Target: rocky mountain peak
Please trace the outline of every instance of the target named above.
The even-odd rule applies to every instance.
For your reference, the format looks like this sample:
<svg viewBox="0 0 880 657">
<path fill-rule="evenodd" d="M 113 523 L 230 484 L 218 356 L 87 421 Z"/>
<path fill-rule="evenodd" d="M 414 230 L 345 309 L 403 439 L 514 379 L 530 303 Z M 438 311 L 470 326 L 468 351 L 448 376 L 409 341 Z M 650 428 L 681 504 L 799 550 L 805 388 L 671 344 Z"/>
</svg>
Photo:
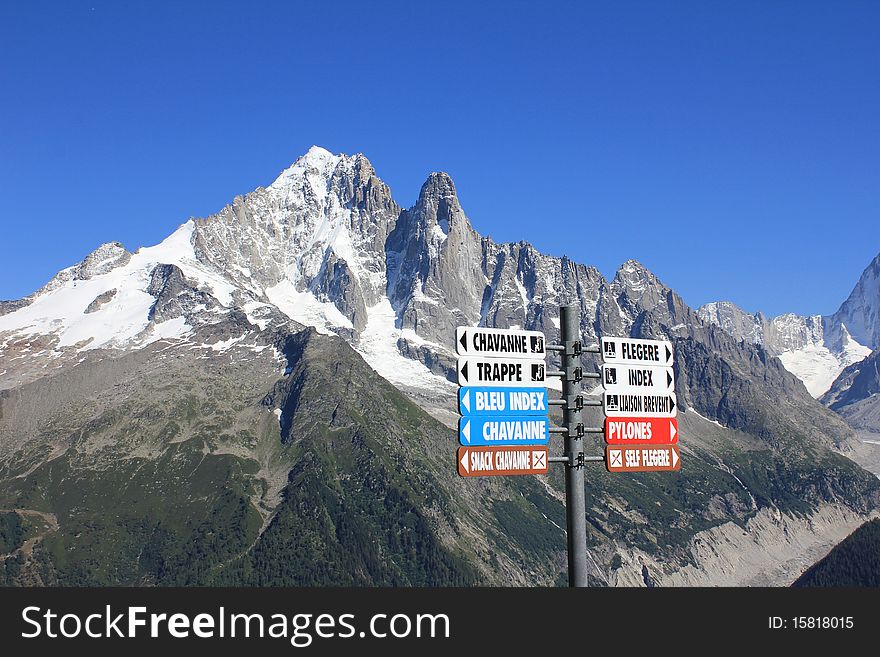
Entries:
<svg viewBox="0 0 880 657">
<path fill-rule="evenodd" d="M 119 242 L 109 242 L 101 245 L 91 253 L 83 260 L 78 269 L 78 277 L 84 279 L 90 278 L 93 276 L 106 273 L 116 267 L 126 264 L 130 259 L 132 254 Z"/>
<path fill-rule="evenodd" d="M 621 265 L 616 273 L 613 283 L 628 290 L 637 291 L 652 286 L 659 286 L 664 287 L 653 273 L 641 263 L 633 258 L 625 262 Z"/>
<path fill-rule="evenodd" d="M 454 182 L 448 174 L 441 172 L 435 172 L 430 174 L 422 187 L 417 201 L 411 211 L 413 215 L 429 234 L 432 230 L 441 239 L 458 226 L 470 230 L 471 226 L 464 213 L 459 202 Z"/>
<path fill-rule="evenodd" d="M 349 330 L 361 330 L 365 326 L 368 308 L 379 302 L 385 294 L 386 241 L 402 210 L 393 200 L 390 189 L 377 175 L 370 161 L 362 154 L 335 154 L 316 146 L 299 158 L 270 185 L 238 198 L 218 214 L 196 222 L 193 246 L 197 259 L 232 280 L 237 287 L 250 290 L 260 301 L 278 305 L 297 317 L 308 318 L 319 325 L 329 324 Z"/>
<path fill-rule="evenodd" d="M 71 267 L 66 268 L 60 271 L 44 286 L 32 296 L 38 296 L 44 294 L 60 287 L 69 281 L 78 280 L 88 280 L 95 276 L 101 275 L 126 264 L 130 261 L 132 254 L 124 248 L 120 242 L 109 242 L 101 245 L 89 254 L 79 263 Z"/>
<path fill-rule="evenodd" d="M 319 212 L 328 209 L 332 210 L 337 203 L 342 208 L 370 212 L 387 209 L 399 211 L 391 196 L 390 189 L 378 177 L 373 166 L 367 157 L 360 152 L 354 155 L 334 154 L 321 147 L 314 146 L 281 173 L 267 189 L 270 195 L 282 205 L 292 209 L 307 207 Z"/>
<path fill-rule="evenodd" d="M 826 320 L 826 331 L 829 341 L 839 348 L 843 347 L 843 334 L 840 327 L 845 326 L 852 338 L 860 344 L 873 349 L 880 347 L 880 254 L 878 254 L 864 270 L 853 290 L 834 315 Z"/>
<path fill-rule="evenodd" d="M 740 308 L 734 303 L 730 301 L 720 301 L 716 302 L 710 302 L 699 308 L 698 313 L 702 315 L 721 317 L 739 317 L 743 316 L 756 319 L 762 321 L 767 319 L 765 315 L 759 311 L 753 314 L 747 312 Z"/>
<path fill-rule="evenodd" d="M 420 191 L 419 202 L 423 202 L 431 200 L 445 199 L 457 201 L 457 192 L 452 178 L 446 172 L 432 172 L 427 178 Z"/>
<path fill-rule="evenodd" d="M 618 299 L 620 305 L 636 312 L 643 310 L 651 310 L 666 299 L 670 291 L 655 275 L 637 260 L 632 259 L 627 261 L 619 268 L 611 285 L 612 292 Z"/>
<path fill-rule="evenodd" d="M 483 254 L 481 238 L 471 226 L 459 202 L 453 181 L 447 174 L 435 172 L 430 175 L 422 187 L 417 201 L 412 208 L 401 213 L 386 243 L 388 258 L 388 294 L 390 302 L 397 311 L 400 325 L 436 340 L 445 339 L 455 325 L 476 323 L 480 318 L 480 302 L 488 279 L 481 269 Z"/>
<path fill-rule="evenodd" d="M 848 298 L 834 315 L 824 317 L 820 315 L 806 316 L 786 313 L 770 319 L 761 313 L 749 314 L 729 302 L 708 303 L 697 312 L 704 322 L 716 325 L 736 339 L 763 346 L 769 354 L 779 357 L 785 367 L 803 381 L 809 391 L 816 397 L 825 393 L 834 380 L 849 366 L 860 361 L 880 345 L 880 255 L 877 255 L 865 270 Z"/>
<path fill-rule="evenodd" d="M 338 163 L 347 157 L 343 154 L 335 155 L 325 149 L 318 146 L 312 146 L 305 154 L 301 156 L 289 167 L 282 172 L 270 187 L 281 187 L 306 175 L 319 175 L 329 180 L 330 176 Z"/>
<path fill-rule="evenodd" d="M 765 345 L 765 334 L 767 321 L 762 313 L 750 314 L 741 309 L 735 304 L 729 301 L 720 301 L 706 304 L 698 309 L 697 314 L 704 322 L 718 326 L 727 333 L 736 339 L 759 345 Z"/>
<path fill-rule="evenodd" d="M 399 214 L 400 208 L 393 199 L 390 188 L 378 177 L 372 164 L 362 153 L 349 157 L 344 156 L 334 170 L 328 184 L 330 191 L 336 195 L 343 207 L 365 214 L 372 218 L 375 213 L 384 217 Z"/>
<path fill-rule="evenodd" d="M 331 159 L 338 159 L 341 155 L 335 155 L 328 150 L 317 145 L 312 145 L 305 154 L 298 159 L 305 161 L 319 161 Z"/>
</svg>

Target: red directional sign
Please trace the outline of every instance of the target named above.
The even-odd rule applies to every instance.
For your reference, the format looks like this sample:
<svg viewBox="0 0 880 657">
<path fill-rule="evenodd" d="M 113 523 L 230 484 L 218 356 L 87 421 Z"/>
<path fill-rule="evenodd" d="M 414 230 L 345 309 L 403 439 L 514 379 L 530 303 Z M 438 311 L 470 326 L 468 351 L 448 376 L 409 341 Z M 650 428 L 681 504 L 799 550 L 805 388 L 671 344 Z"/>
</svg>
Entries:
<svg viewBox="0 0 880 657">
<path fill-rule="evenodd" d="M 637 472 L 670 471 L 681 470 L 681 458 L 677 447 L 673 445 L 661 446 L 614 446 L 608 445 L 606 449 L 606 467 L 609 472 Z"/>
<path fill-rule="evenodd" d="M 459 447 L 457 454 L 458 474 L 464 477 L 510 475 L 524 475 L 547 474 L 548 470 L 548 451 L 546 446 L 517 446 L 493 447 Z"/>
<path fill-rule="evenodd" d="M 678 427 L 677 420 L 673 418 L 614 417 L 607 417 L 605 421 L 605 443 L 617 445 L 624 444 L 632 445 L 641 444 L 655 444 L 666 445 L 678 443 Z"/>
</svg>

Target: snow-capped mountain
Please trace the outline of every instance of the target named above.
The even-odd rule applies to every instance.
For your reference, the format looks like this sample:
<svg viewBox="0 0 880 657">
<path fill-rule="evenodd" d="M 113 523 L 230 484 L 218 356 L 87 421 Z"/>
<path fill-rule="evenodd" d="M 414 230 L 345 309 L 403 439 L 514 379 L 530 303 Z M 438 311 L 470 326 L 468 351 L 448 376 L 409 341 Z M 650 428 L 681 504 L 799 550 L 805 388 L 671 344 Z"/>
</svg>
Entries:
<svg viewBox="0 0 880 657">
<path fill-rule="evenodd" d="M 45 287 L 21 301 L 0 303 L 0 352 L 11 366 L 5 369 L 7 386 L 33 377 L 35 357 L 59 365 L 90 349 L 141 347 L 163 338 L 184 338 L 200 323 L 234 311 L 244 313 L 254 326 L 265 324 L 267 316 L 278 312 L 324 333 L 337 332 L 362 345 L 380 368 L 399 375 L 425 375 L 425 367 L 401 357 L 394 346 L 395 316 L 386 293 L 386 240 L 401 211 L 364 156 L 343 157 L 314 146 L 270 185 L 238 198 L 213 217 L 189 220 L 158 245 L 129 253 L 119 244 L 104 244 L 79 264 L 60 272 Z M 426 382 L 443 381 L 434 376 L 422 377 Z"/>
<path fill-rule="evenodd" d="M 600 324 L 627 332 L 641 311 L 638 306 L 670 292 L 637 262 L 627 262 L 610 285 L 596 269 L 539 253 L 529 243 L 498 244 L 477 234 L 458 202 L 453 181 L 443 172 L 429 175 L 413 208 L 401 210 L 364 155 L 335 155 L 315 146 L 267 186 L 240 197 L 211 217 L 189 220 L 160 244 L 130 253 L 118 243 L 103 244 L 80 263 L 58 273 L 47 285 L 25 299 L 0 303 L 0 351 L 6 364 L 0 385 L 6 388 L 39 375 L 46 366 L 58 367 L 90 350 L 142 347 L 160 339 L 184 338 L 198 325 L 229 312 L 242 312 L 254 326 L 264 324 L 266 315 L 279 313 L 321 332 L 343 335 L 379 373 L 398 385 L 448 390 L 453 355 L 451 336 L 456 325 L 523 326 L 553 333 L 558 329 L 557 305 L 571 301 L 582 304 L 585 339 L 595 340 Z"/>
<path fill-rule="evenodd" d="M 265 324 L 267 315 L 280 315 L 346 338 L 380 374 L 399 385 L 448 391 L 453 355 L 450 337 L 456 325 L 520 326 L 556 334 L 558 305 L 572 301 L 581 304 L 584 340 L 593 341 L 601 331 L 623 334 L 642 329 L 644 310 L 655 309 L 668 319 L 663 335 L 688 334 L 688 326 L 700 322 L 664 308 L 673 293 L 636 261 L 625 262 L 611 283 L 594 268 L 539 253 L 527 242 L 500 244 L 475 232 L 457 198 L 454 183 L 445 173 L 430 174 L 412 208 L 403 210 L 364 155 L 336 155 L 314 146 L 266 187 L 238 197 L 214 216 L 187 221 L 162 243 L 130 253 L 118 243 L 103 244 L 80 263 L 62 271 L 37 292 L 22 300 L 0 303 L 0 350 L 6 363 L 1 385 L 10 386 L 35 376 L 46 366 L 58 366 L 87 350 L 141 347 L 160 339 L 183 338 L 202 323 L 225 313 L 240 312 L 255 326 Z M 876 260 L 835 318 L 748 315 L 730 303 L 709 304 L 698 315 L 738 339 L 764 346 L 805 382 L 813 395 L 822 394 L 843 367 L 866 356 L 870 349 L 848 336 L 846 320 L 869 338 L 877 329 L 870 299 L 878 284 Z"/>
<path fill-rule="evenodd" d="M 413 208 L 401 209 L 364 155 L 336 155 L 314 146 L 266 187 L 238 197 L 214 216 L 187 221 L 162 243 L 130 253 L 118 243 L 103 244 L 80 263 L 62 271 L 37 292 L 22 300 L 0 303 L 0 351 L 5 357 L 8 386 L 36 374 L 34 354 L 58 365 L 90 349 L 140 347 L 159 339 L 183 337 L 206 318 L 234 311 L 243 313 L 255 326 L 265 322 L 264 315 L 277 312 L 320 331 L 341 334 L 385 377 L 398 384 L 444 390 L 452 367 L 451 334 L 456 325 L 521 326 L 555 333 L 558 304 L 573 301 L 582 305 L 584 338 L 593 341 L 601 329 L 629 333 L 644 309 L 658 306 L 671 292 L 637 262 L 626 262 L 610 284 L 596 269 L 539 253 L 529 243 L 499 244 L 475 232 L 457 198 L 453 181 L 443 172 L 429 175 Z M 772 319 L 746 313 L 729 302 L 710 303 L 698 311 L 700 319 L 720 327 L 736 339 L 762 346 L 802 380 L 814 397 L 823 394 L 843 368 L 866 357 L 879 341 L 880 259 L 878 255 L 840 310 L 831 317 L 784 315 Z"/>
<path fill-rule="evenodd" d="M 474 230 L 446 173 L 431 173 L 412 208 L 399 207 L 364 155 L 335 155 L 315 146 L 267 186 L 241 196 L 213 216 L 189 220 L 158 245 L 130 252 L 117 243 L 107 243 L 24 299 L 0 303 L 0 466 L 5 467 L 8 499 L 20 500 L 48 486 L 59 496 L 83 493 L 79 501 L 56 502 L 55 509 L 83 508 L 103 519 L 109 482 L 128 482 L 146 465 L 137 499 L 193 479 L 202 489 L 170 499 L 172 510 L 183 500 L 207 498 L 238 480 L 258 517 L 241 548 L 246 553 L 268 522 L 267 536 L 298 536 L 304 508 L 347 508 L 344 518 L 375 513 L 374 503 L 399 479 L 426 503 L 426 518 L 444 517 L 463 530 L 436 529 L 480 553 L 469 561 L 495 560 L 494 573 L 510 570 L 494 536 L 507 537 L 528 518 L 557 529 L 558 492 L 552 478 L 509 482 L 465 482 L 449 466 L 454 443 L 449 426 L 454 405 L 454 327 L 467 324 L 544 330 L 551 341 L 558 335 L 558 305 L 579 304 L 582 340 L 589 345 L 600 335 L 667 337 L 676 347 L 676 387 L 687 465 L 677 486 L 652 488 L 651 496 L 622 478 L 604 481 L 588 512 L 596 525 L 596 562 L 610 565 L 619 551 L 633 565 L 645 558 L 672 583 L 759 583 L 781 552 L 828 541 L 816 527 L 848 532 L 880 495 L 877 478 L 842 458 L 854 436 L 842 420 L 809 396 L 797 378 L 755 343 L 796 351 L 824 339 L 822 322 L 753 319 L 719 306 L 708 323 L 636 260 L 626 261 L 609 282 L 592 266 L 540 253 L 526 242 L 500 244 Z M 236 478 L 189 477 L 208 455 L 241 459 Z M 339 559 L 398 530 L 353 526 Z M 304 545 L 332 546 L 341 540 L 330 523 L 304 535 Z M 77 550 L 82 519 L 63 517 L 60 524 Z M 472 515 L 473 486 L 490 486 L 480 518 Z M 597 566 L 600 581 L 630 582 L 640 568 L 607 575 Z M 324 498 L 326 481 L 336 481 L 348 507 Z M 61 455 L 77 475 L 58 485 Z M 427 582 L 416 568 L 408 579 L 377 578 L 380 582 Z M 147 528 L 158 517 L 146 512 L 130 527 Z M 126 545 L 140 545 L 128 525 L 120 530 Z M 190 454 L 193 464 L 179 471 L 167 466 Z M 123 561 L 137 574 L 140 548 Z M 401 390 L 436 418 L 430 418 L 399 394 Z M 378 516 L 389 523 L 399 516 L 397 507 Z M 744 343 L 729 333 L 751 331 Z M 261 554 L 274 554 L 274 537 Z M 169 557 L 165 542 L 155 549 Z"/>
<path fill-rule="evenodd" d="M 314 146 L 266 187 L 238 197 L 214 216 L 188 220 L 160 244 L 130 253 L 117 243 L 105 244 L 25 299 L 0 304 L 0 390 L 16 387 L 88 357 L 95 350 L 137 350 L 161 340 L 220 351 L 232 344 L 251 345 L 250 333 L 290 321 L 343 337 L 377 372 L 441 420 L 451 421 L 455 355 L 452 337 L 456 326 L 520 327 L 544 331 L 552 341 L 558 334 L 558 306 L 572 302 L 581 308 L 581 340 L 590 345 L 602 334 L 669 338 L 682 344 L 677 389 L 679 405 L 732 428 L 771 435 L 771 429 L 751 414 L 775 395 L 784 395 L 794 420 L 817 411 L 778 361 L 768 361 L 753 343 L 758 339 L 781 345 L 783 363 L 790 353 L 801 354 L 820 340 L 820 324 L 779 318 L 764 329 L 761 318 L 742 318 L 730 306 L 715 313 L 740 326 L 753 325 L 748 342 L 739 345 L 728 333 L 701 319 L 677 294 L 634 259 L 624 263 L 610 282 L 591 266 L 537 252 L 528 242 L 499 244 L 475 231 L 458 200 L 453 181 L 443 172 L 429 175 L 411 209 L 401 209 L 364 155 L 336 155 Z M 207 329 L 226 317 L 239 334 L 213 333 Z M 839 433 L 836 427 L 824 433 L 824 440 Z M 593 367 L 592 355 L 583 356 L 585 366 Z"/>
<path fill-rule="evenodd" d="M 704 305 L 697 312 L 704 321 L 718 326 L 736 339 L 761 346 L 772 355 L 778 356 L 787 369 L 803 381 L 809 392 L 817 398 L 824 394 L 845 368 L 866 358 L 880 343 L 880 254 L 865 270 L 849 297 L 835 314 L 828 316 L 817 315 L 806 317 L 789 313 L 770 319 L 761 313 L 749 314 L 730 302 L 715 302 Z"/>
</svg>

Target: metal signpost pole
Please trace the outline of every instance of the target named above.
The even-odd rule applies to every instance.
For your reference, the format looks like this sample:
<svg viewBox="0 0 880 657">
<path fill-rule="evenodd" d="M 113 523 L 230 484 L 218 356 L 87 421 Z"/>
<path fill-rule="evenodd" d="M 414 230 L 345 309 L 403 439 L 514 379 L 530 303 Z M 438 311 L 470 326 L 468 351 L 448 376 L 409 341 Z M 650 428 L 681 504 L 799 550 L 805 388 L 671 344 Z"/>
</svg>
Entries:
<svg viewBox="0 0 880 657">
<path fill-rule="evenodd" d="M 457 327 L 455 340 L 459 389 L 459 444 L 456 457 L 459 476 L 466 477 L 521 475 L 547 475 L 550 462 L 565 465 L 567 537 L 569 586 L 587 587 L 586 553 L 585 464 L 603 462 L 611 473 L 670 471 L 681 470 L 674 380 L 672 344 L 667 340 L 604 336 L 600 338 L 601 346 L 581 346 L 579 306 L 560 306 L 560 344 L 547 345 L 541 331 L 463 326 Z M 580 418 L 584 406 L 602 407 L 606 419 L 603 427 L 585 427 Z M 585 456 L 584 435 L 605 434 L 605 456 Z M 580 360 L 582 353 L 602 353 L 602 372 L 584 373 Z M 601 379 L 602 399 L 585 399 L 580 386 L 583 379 Z M 564 455 L 549 455 L 547 445 L 551 434 L 564 434 Z M 548 399 L 546 377 L 561 377 L 562 394 L 560 399 Z M 545 359 L 548 350 L 562 354 L 560 371 L 547 371 Z M 550 406 L 563 407 L 563 427 L 551 427 L 548 414 Z"/>
<path fill-rule="evenodd" d="M 584 460 L 583 437 L 577 429 L 581 424 L 577 398 L 580 392 L 579 378 L 575 373 L 576 368 L 580 368 L 580 323 L 578 306 L 570 305 L 560 307 L 561 341 L 565 349 L 562 355 L 562 370 L 566 375 L 562 377 L 563 425 L 566 429 L 564 454 L 568 457 L 565 476 L 566 486 L 567 541 L 568 553 L 569 587 L 587 587 L 586 556 L 585 485 L 583 467 Z"/>
</svg>

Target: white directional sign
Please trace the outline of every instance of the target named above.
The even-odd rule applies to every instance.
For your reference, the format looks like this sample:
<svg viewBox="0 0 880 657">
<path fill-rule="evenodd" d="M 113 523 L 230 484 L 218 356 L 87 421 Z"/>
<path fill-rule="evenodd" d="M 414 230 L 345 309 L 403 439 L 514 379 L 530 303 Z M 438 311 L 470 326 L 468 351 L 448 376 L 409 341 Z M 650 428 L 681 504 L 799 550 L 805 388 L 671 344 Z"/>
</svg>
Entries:
<svg viewBox="0 0 880 657">
<path fill-rule="evenodd" d="M 459 386 L 524 387 L 544 386 L 546 379 L 546 367 L 544 359 L 491 358 L 471 357 L 461 357 L 457 364 Z"/>
<path fill-rule="evenodd" d="M 602 385 L 607 391 L 651 392 L 663 393 L 674 391 L 674 377 L 672 368 L 664 367 L 609 364 L 604 364 L 602 368 Z"/>
<path fill-rule="evenodd" d="M 659 394 L 634 392 L 628 391 L 616 392 L 606 391 L 603 395 L 604 414 L 609 417 L 640 417 L 653 418 L 662 417 L 671 418 L 677 415 L 677 401 L 674 393 Z"/>
<path fill-rule="evenodd" d="M 603 337 L 601 341 L 601 350 L 604 363 L 643 365 L 651 365 L 665 367 L 671 366 L 673 361 L 673 351 L 671 343 L 665 340 L 650 340 L 637 338 Z"/>
<path fill-rule="evenodd" d="M 543 332 L 514 329 L 498 329 L 474 327 L 457 327 L 456 332 L 456 353 L 463 356 L 516 357 L 543 358 L 545 354 L 545 340 Z"/>
</svg>

